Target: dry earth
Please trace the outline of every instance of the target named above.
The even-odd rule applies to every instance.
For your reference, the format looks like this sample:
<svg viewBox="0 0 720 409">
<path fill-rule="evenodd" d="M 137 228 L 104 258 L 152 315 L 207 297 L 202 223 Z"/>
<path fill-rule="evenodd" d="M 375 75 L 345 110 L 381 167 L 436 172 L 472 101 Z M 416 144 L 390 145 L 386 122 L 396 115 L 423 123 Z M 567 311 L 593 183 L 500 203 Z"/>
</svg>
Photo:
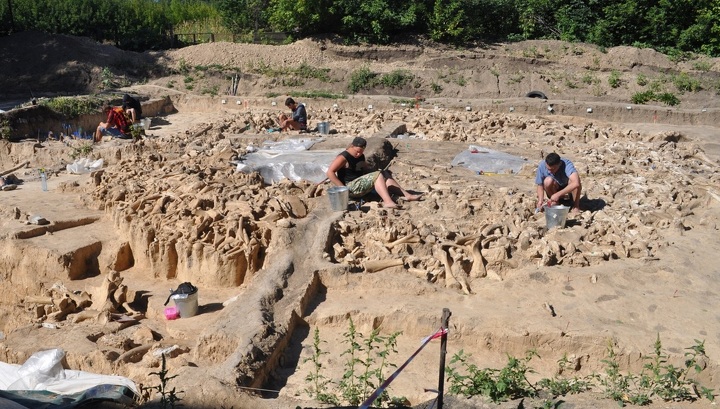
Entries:
<svg viewBox="0 0 720 409">
<path fill-rule="evenodd" d="M 157 78 L 126 89 L 151 102 L 167 96 L 177 112 L 155 116 L 148 137 L 139 143 L 112 141 L 95 146 L 90 156 L 106 160 L 104 170 L 84 175 L 68 175 L 64 166 L 82 142 L 28 141 L 0 144 L 0 171 L 31 162 L 13 173 L 25 182 L 15 191 L 0 192 L 0 259 L 3 336 L 0 358 L 20 363 L 39 348 L 63 347 L 70 368 L 125 375 L 144 385 L 153 384 L 161 350 L 169 353 L 168 365 L 188 407 L 284 408 L 321 406 L 307 395 L 313 332 L 321 331 L 325 375 L 339 381 L 344 370 L 348 317 L 365 336 L 377 327 L 384 336 L 400 331 L 393 362 L 398 365 L 438 328 L 443 307 L 451 309 L 448 354 L 465 350 L 479 367 L 503 367 L 507 354 L 519 357 L 536 349 L 533 380 L 556 375 L 560 358 L 567 357 L 573 368 L 561 374 L 569 377 L 605 373 L 608 344 L 613 346 L 622 369 L 639 372 L 658 335 L 672 362 L 681 364 L 685 349 L 704 339 L 707 355 L 699 382 L 717 390 L 720 349 L 720 317 L 714 305 L 720 292 L 717 262 L 720 201 L 716 93 L 711 89 L 681 96 L 680 108 L 628 105 L 639 73 L 659 78 L 672 72 L 692 72 L 710 82 L 719 75 L 716 59 L 707 71 L 693 71 L 692 63 L 675 63 L 652 51 L 622 47 L 601 52 L 594 47 L 556 42 L 530 42 L 459 51 L 418 44 L 389 47 L 346 47 L 327 41 L 302 41 L 286 46 L 207 44 L 164 53 L 131 54 L 76 38 L 28 33 L 0 39 L 0 60 L 28 68 L 26 80 L 43 93 L 87 93 L 98 88 L 104 66 L 182 67 L 218 64 L 244 68 L 237 96 L 202 96 L 183 88 L 183 74 Z M 392 168 L 401 184 L 424 195 L 422 202 L 404 203 L 402 210 L 386 210 L 369 201 L 359 211 L 331 212 L 324 186 L 300 181 L 265 186 L 258 174 L 236 173 L 231 161 L 244 156 L 248 145 L 298 136 L 268 132 L 289 88 L 281 80 L 253 73 L 249 66 L 294 67 L 304 63 L 329 68 L 336 82 L 295 85 L 307 90 L 343 91 L 352 70 L 365 63 L 378 73 L 407 68 L 418 78 L 419 88 L 383 91 L 401 97 L 425 96 L 419 107 L 402 106 L 388 95 L 365 95 L 337 100 L 306 100 L 312 123 L 329 120 L 334 132 L 312 148 L 340 150 L 357 134 L 370 138 L 367 156 L 380 166 L 396 155 Z M 583 212 L 570 218 L 567 228 L 546 231 L 544 214 L 534 214 L 534 169 L 543 154 L 554 151 L 575 161 L 583 180 Z M 418 407 L 434 397 L 423 389 L 437 387 L 438 345 L 433 342 L 394 382 L 389 391 Z M 509 153 L 527 159 L 520 172 L 482 175 L 449 163 L 472 144 Z M 169 322 L 161 314 L 169 290 L 185 280 L 199 286 L 199 315 Z M 563 408 L 616 407 L 597 391 L 563 398 Z M 4 99 L 22 97 L 22 82 L 1 77 Z M 496 407 L 483 401 L 448 398 L 446 408 Z M 195 91 L 229 81 L 194 73 Z M 715 407 L 706 401 L 691 403 L 655 403 L 652 407 L 694 408 Z M 35 168 L 50 168 L 49 192 L 42 192 Z M 626 79 L 620 90 L 607 86 L 607 78 L 614 68 Z M 497 407 L 543 407 L 540 399 L 502 404 Z M 46 55 L 58 68 L 31 64 L 33 55 Z M 522 98 L 530 89 L 546 92 L 549 101 Z M 24 224 L 35 215 L 42 215 L 50 225 Z M 443 91 L 429 99 L 431 83 L 442 84 Z M 119 322 L 113 312 L 132 316 L 131 322 Z M 278 391 L 254 394 L 250 387 Z M 67 81 L 85 72 L 88 80 Z M 115 72 L 133 80 L 134 72 Z"/>
</svg>

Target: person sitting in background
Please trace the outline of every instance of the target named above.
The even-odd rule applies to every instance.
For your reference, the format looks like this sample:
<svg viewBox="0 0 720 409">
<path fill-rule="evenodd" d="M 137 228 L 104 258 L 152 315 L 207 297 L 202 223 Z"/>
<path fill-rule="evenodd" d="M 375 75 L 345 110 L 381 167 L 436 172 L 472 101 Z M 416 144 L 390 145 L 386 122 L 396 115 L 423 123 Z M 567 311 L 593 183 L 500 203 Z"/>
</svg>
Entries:
<svg viewBox="0 0 720 409">
<path fill-rule="evenodd" d="M 94 135 L 94 142 L 101 142 L 103 135 L 112 135 L 113 137 L 126 138 L 126 134 L 129 133 L 129 125 L 123 109 L 119 107 L 114 108 L 108 104 L 103 107 L 103 111 L 107 116 L 106 122 L 100 122 Z"/>
<path fill-rule="evenodd" d="M 536 210 L 543 209 L 545 193 L 549 199 L 547 205 L 551 206 L 566 202 L 571 206 L 573 212 L 578 212 L 582 186 L 578 172 L 571 161 L 567 159 L 563 159 L 556 153 L 551 153 L 546 156 L 545 160 L 540 162 L 536 171 L 537 199 Z"/>
<path fill-rule="evenodd" d="M 398 205 L 392 200 L 391 193 L 402 196 L 409 201 L 415 201 L 420 199 L 419 195 L 412 194 L 401 187 L 389 171 L 371 171 L 370 166 L 365 160 L 364 151 L 368 142 L 363 137 L 356 137 L 347 148 L 336 157 L 330 165 L 326 175 L 335 186 L 348 186 L 349 196 L 353 198 L 359 198 L 367 194 L 374 188 L 383 201 L 383 207 L 394 208 Z"/>
<path fill-rule="evenodd" d="M 128 94 L 124 94 L 122 107 L 125 112 L 130 118 L 133 123 L 137 123 L 138 120 L 142 118 L 142 107 L 140 102 L 136 99 L 132 97 Z"/>
<path fill-rule="evenodd" d="M 307 113 L 304 105 L 296 103 L 290 96 L 285 102 L 286 107 L 290 108 L 293 114 L 289 117 L 284 114 L 280 115 L 279 119 L 281 131 L 284 131 L 288 129 L 293 130 L 307 130 Z"/>
</svg>

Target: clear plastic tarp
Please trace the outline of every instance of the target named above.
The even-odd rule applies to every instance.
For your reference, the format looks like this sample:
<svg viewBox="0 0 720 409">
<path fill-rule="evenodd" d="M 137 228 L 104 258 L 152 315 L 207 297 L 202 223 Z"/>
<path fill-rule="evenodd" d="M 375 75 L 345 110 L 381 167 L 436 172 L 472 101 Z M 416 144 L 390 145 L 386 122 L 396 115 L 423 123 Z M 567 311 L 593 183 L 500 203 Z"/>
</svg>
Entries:
<svg viewBox="0 0 720 409">
<path fill-rule="evenodd" d="M 296 181 L 305 180 L 315 183 L 319 183 L 325 180 L 327 170 L 330 164 L 341 150 L 308 150 L 316 143 L 324 139 L 289 139 L 277 142 L 265 142 L 261 148 L 244 156 L 237 164 L 237 170 L 248 173 L 256 171 L 261 174 L 266 184 L 273 184 L 285 179 Z"/>
<path fill-rule="evenodd" d="M 499 151 L 493 150 L 475 145 L 470 145 L 468 149 L 461 152 L 452 160 L 452 166 L 456 166 L 465 167 L 477 173 L 483 172 L 486 173 L 519 173 L 523 165 L 527 163 L 527 159 Z"/>
<path fill-rule="evenodd" d="M 127 378 L 119 376 L 94 374 L 89 372 L 63 369 L 62 360 L 65 353 L 60 349 L 51 349 L 34 353 L 23 365 L 17 365 L 0 362 L 0 408 L 19 408 L 28 409 L 57 407 L 70 408 L 95 400 L 106 400 L 124 403 L 133 403 L 133 395 L 138 395 L 139 391 L 133 381 Z"/>
</svg>

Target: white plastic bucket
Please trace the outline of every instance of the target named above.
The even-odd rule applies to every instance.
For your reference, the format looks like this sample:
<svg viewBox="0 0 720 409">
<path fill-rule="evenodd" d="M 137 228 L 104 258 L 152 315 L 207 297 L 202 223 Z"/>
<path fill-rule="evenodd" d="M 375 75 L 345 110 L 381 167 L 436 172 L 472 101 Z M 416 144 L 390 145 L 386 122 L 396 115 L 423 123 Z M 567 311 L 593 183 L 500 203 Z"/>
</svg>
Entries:
<svg viewBox="0 0 720 409">
<path fill-rule="evenodd" d="M 196 315 L 198 310 L 198 290 L 194 294 L 175 294 L 171 296 L 172 301 L 173 300 L 180 315 L 180 318 L 188 318 Z"/>
<path fill-rule="evenodd" d="M 331 187 L 327 190 L 330 203 L 331 207 L 333 211 L 343 211 L 347 210 L 348 205 L 349 201 L 349 191 L 347 187 L 343 186 L 335 186 Z"/>
<path fill-rule="evenodd" d="M 142 126 L 145 131 L 146 131 L 150 130 L 151 124 L 151 118 L 142 118 L 141 121 Z"/>
<path fill-rule="evenodd" d="M 546 226 L 547 230 L 556 227 L 563 228 L 565 225 L 570 208 L 570 207 L 562 205 L 550 206 L 552 207 L 545 206 L 544 210 L 546 218 Z"/>
</svg>

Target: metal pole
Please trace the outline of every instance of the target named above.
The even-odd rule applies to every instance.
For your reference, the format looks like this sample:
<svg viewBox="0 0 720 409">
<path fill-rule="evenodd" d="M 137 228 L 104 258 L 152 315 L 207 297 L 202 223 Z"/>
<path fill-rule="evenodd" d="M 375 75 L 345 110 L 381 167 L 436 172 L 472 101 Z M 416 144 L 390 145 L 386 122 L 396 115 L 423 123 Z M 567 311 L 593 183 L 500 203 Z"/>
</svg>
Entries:
<svg viewBox="0 0 720 409">
<path fill-rule="evenodd" d="M 437 401 L 438 405 L 438 409 L 443 409 L 444 384 L 447 338 L 447 331 L 449 323 L 449 319 L 452 314 L 448 308 L 443 308 L 443 312 L 441 320 L 441 327 L 444 331 L 441 336 L 440 353 L 440 366 L 439 370 L 438 393 L 438 397 Z"/>
</svg>

